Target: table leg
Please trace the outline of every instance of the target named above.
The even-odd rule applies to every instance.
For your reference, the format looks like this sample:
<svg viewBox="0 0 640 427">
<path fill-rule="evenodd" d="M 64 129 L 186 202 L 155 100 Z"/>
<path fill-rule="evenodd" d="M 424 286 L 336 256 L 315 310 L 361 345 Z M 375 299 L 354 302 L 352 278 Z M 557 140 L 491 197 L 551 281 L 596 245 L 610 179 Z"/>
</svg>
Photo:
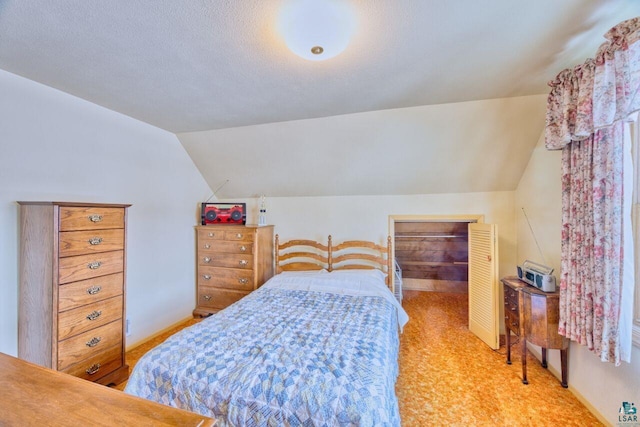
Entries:
<svg viewBox="0 0 640 427">
<path fill-rule="evenodd" d="M 541 363 L 542 367 L 546 369 L 548 367 L 547 362 L 547 349 L 545 348 L 541 348 L 542 354 L 542 361 Z"/>
<path fill-rule="evenodd" d="M 508 326 L 508 321 L 506 321 L 505 324 L 505 330 L 506 334 L 505 335 L 506 355 L 506 362 L 509 366 L 510 365 L 512 364 L 511 359 L 511 345 L 510 338 L 511 332 Z"/>
<path fill-rule="evenodd" d="M 561 383 L 562 387 L 567 388 L 568 388 L 567 373 L 567 349 L 562 349 L 560 350 L 561 354 L 561 371 L 562 379 Z"/>
<path fill-rule="evenodd" d="M 521 342 L 521 349 L 522 357 L 521 355 L 522 371 L 522 378 L 523 376 L 522 383 L 524 384 L 528 384 L 526 364 L 527 352 L 526 340 L 523 333 L 521 337 L 520 336 Z"/>
</svg>

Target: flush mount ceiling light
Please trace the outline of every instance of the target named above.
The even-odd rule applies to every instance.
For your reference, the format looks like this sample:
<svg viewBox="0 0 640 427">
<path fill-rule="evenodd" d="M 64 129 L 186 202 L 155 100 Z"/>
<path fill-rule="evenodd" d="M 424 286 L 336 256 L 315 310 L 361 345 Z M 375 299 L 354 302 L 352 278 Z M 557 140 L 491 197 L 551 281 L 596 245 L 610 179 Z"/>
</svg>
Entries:
<svg viewBox="0 0 640 427">
<path fill-rule="evenodd" d="M 282 8 L 279 15 L 278 28 L 288 48 L 302 58 L 315 61 L 324 60 L 334 57 L 345 50 L 354 31 L 356 22 L 355 13 L 351 5 L 345 0 L 289 0 Z"/>
</svg>

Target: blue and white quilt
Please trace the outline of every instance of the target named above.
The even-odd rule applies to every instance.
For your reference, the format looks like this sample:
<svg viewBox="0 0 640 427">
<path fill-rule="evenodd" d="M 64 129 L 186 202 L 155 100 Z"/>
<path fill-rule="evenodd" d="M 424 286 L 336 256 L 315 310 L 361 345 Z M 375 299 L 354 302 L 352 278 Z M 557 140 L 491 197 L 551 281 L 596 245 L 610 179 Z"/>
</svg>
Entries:
<svg viewBox="0 0 640 427">
<path fill-rule="evenodd" d="M 381 280 L 373 274 L 351 274 L 347 272 L 322 273 L 284 273 L 276 276 L 259 289 L 226 309 L 176 334 L 149 352 L 137 363 L 125 389 L 127 393 L 215 418 L 220 426 L 399 426 L 400 422 L 395 386 L 398 370 L 399 331 L 409 318 Z"/>
</svg>

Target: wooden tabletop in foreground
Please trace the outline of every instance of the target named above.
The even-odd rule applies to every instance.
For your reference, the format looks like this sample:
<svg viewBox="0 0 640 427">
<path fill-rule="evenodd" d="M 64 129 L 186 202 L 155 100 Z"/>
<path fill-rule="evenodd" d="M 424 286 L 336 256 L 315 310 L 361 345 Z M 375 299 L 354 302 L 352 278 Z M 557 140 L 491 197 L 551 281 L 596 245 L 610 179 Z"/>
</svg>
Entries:
<svg viewBox="0 0 640 427">
<path fill-rule="evenodd" d="M 174 408 L 129 395 L 120 391 L 30 363 L 0 352 L 0 426 L 78 426 L 82 425 L 103 426 L 197 426 L 202 427 L 215 425 L 215 420 L 190 412 Z"/>
</svg>

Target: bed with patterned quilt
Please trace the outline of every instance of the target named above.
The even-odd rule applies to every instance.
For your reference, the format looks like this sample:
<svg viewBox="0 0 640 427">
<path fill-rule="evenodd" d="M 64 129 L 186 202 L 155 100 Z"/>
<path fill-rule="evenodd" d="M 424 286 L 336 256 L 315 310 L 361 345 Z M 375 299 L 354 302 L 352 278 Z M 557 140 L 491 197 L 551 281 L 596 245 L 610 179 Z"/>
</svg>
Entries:
<svg viewBox="0 0 640 427">
<path fill-rule="evenodd" d="M 176 334 L 149 352 L 136 364 L 125 389 L 127 393 L 215 418 L 220 426 L 340 426 L 401 425 L 395 389 L 398 367 L 399 334 L 408 317 L 388 287 L 389 248 L 368 242 L 352 241 L 334 246 L 330 237 L 327 245 L 305 240 L 296 240 L 280 245 L 276 238 L 276 275 L 257 290 L 229 307 Z M 355 250 L 365 244 L 365 255 Z"/>
</svg>

